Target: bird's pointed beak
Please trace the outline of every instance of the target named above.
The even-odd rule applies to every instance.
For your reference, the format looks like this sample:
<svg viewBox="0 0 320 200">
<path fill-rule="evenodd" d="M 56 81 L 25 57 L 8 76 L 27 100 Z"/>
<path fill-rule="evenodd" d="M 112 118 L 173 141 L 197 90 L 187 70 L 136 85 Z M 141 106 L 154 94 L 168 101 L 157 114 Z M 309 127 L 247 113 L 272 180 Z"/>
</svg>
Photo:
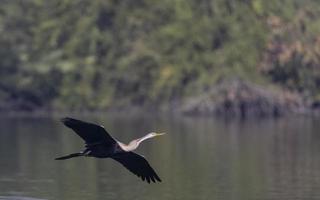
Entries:
<svg viewBox="0 0 320 200">
<path fill-rule="evenodd" d="M 163 132 L 161 133 L 156 133 L 155 137 L 156 136 L 159 136 L 167 134 Z"/>
</svg>

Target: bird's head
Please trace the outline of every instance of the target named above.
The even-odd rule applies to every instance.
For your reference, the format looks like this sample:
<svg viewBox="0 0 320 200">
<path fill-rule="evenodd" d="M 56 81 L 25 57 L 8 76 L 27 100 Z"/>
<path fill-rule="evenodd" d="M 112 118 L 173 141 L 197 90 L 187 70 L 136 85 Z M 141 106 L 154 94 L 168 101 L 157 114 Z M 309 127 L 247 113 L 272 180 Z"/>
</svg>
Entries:
<svg viewBox="0 0 320 200">
<path fill-rule="evenodd" d="M 165 134 L 167 134 L 163 132 L 161 133 L 152 132 L 148 134 L 149 138 L 160 136 Z"/>
<path fill-rule="evenodd" d="M 149 133 L 146 135 L 138 139 L 134 140 L 131 142 L 130 142 L 128 146 L 134 146 L 133 150 L 137 148 L 139 145 L 139 144 L 145 140 L 155 137 L 160 136 L 166 134 L 166 133 L 161 132 L 163 133 L 150 132 L 152 133 Z"/>
<path fill-rule="evenodd" d="M 149 133 L 142 138 L 141 139 L 140 141 L 144 141 L 143 140 L 155 137 L 160 136 L 165 134 L 167 134 L 163 132 L 161 133 L 152 132 L 150 133 Z"/>
</svg>

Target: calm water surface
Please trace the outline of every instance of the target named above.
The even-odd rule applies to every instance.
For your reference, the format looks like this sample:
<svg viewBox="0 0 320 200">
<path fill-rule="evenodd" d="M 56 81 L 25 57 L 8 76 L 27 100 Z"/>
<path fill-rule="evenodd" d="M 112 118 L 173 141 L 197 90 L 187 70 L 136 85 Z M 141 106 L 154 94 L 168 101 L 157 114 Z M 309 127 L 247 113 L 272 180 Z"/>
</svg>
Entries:
<svg viewBox="0 0 320 200">
<path fill-rule="evenodd" d="M 127 142 L 134 138 L 139 137 L 150 131 L 166 131 L 168 135 L 144 142 L 137 152 L 145 155 L 164 182 L 157 184 L 149 184 L 143 182 L 120 165 L 111 159 L 77 158 L 64 161 L 54 161 L 55 157 L 81 150 L 83 141 L 70 130 L 66 128 L 55 118 L 0 118 L 0 199 L 21 199 L 84 200 L 99 200 L 103 199 L 116 200 L 128 199 L 133 200 L 216 200 L 248 200 L 261 199 L 269 200 L 320 199 L 320 119 L 303 118 L 270 120 L 226 121 L 217 119 L 168 117 L 153 118 L 149 116 L 131 117 L 122 117 L 102 116 L 100 117 L 83 117 L 81 119 L 102 123 L 113 136 L 123 142 Z"/>
</svg>

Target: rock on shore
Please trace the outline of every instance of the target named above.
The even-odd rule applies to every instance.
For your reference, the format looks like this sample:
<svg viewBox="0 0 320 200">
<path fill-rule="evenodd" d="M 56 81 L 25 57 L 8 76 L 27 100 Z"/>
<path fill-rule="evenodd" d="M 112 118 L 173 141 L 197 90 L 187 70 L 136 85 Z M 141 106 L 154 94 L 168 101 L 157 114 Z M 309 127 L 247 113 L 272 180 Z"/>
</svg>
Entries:
<svg viewBox="0 0 320 200">
<path fill-rule="evenodd" d="M 268 88 L 241 80 L 231 80 L 227 81 L 223 81 L 215 86 L 203 95 L 197 97 L 193 97 L 186 100 L 182 107 L 182 113 L 190 115 L 213 115 L 233 117 L 250 117 L 279 116 L 294 112 L 302 112 L 306 109 L 300 96 L 294 93 L 276 88 Z"/>
</svg>

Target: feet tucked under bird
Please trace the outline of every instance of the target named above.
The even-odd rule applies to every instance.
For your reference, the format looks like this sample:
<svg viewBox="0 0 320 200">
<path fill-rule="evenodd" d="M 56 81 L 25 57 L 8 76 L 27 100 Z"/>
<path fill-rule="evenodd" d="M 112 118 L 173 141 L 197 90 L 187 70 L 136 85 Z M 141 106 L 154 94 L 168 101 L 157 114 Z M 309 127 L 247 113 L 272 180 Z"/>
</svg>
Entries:
<svg viewBox="0 0 320 200">
<path fill-rule="evenodd" d="M 111 158 L 119 162 L 130 171 L 139 177 L 144 181 L 146 180 L 149 184 L 150 181 L 157 182 L 157 181 L 161 182 L 161 180 L 154 170 L 150 165 L 146 159 L 142 156 L 131 151 L 136 149 L 142 141 L 151 138 L 165 134 L 166 133 L 155 133 L 153 132 L 148 134 L 143 137 L 133 140 L 127 145 L 122 143 L 111 137 L 109 133 L 105 130 L 103 126 L 98 125 L 91 123 L 86 122 L 71 118 L 63 118 L 61 121 L 68 127 L 70 128 L 85 141 L 85 148 L 83 151 L 56 158 L 56 160 L 63 160 L 75 157 L 81 156 L 85 156 L 101 158 Z"/>
</svg>

